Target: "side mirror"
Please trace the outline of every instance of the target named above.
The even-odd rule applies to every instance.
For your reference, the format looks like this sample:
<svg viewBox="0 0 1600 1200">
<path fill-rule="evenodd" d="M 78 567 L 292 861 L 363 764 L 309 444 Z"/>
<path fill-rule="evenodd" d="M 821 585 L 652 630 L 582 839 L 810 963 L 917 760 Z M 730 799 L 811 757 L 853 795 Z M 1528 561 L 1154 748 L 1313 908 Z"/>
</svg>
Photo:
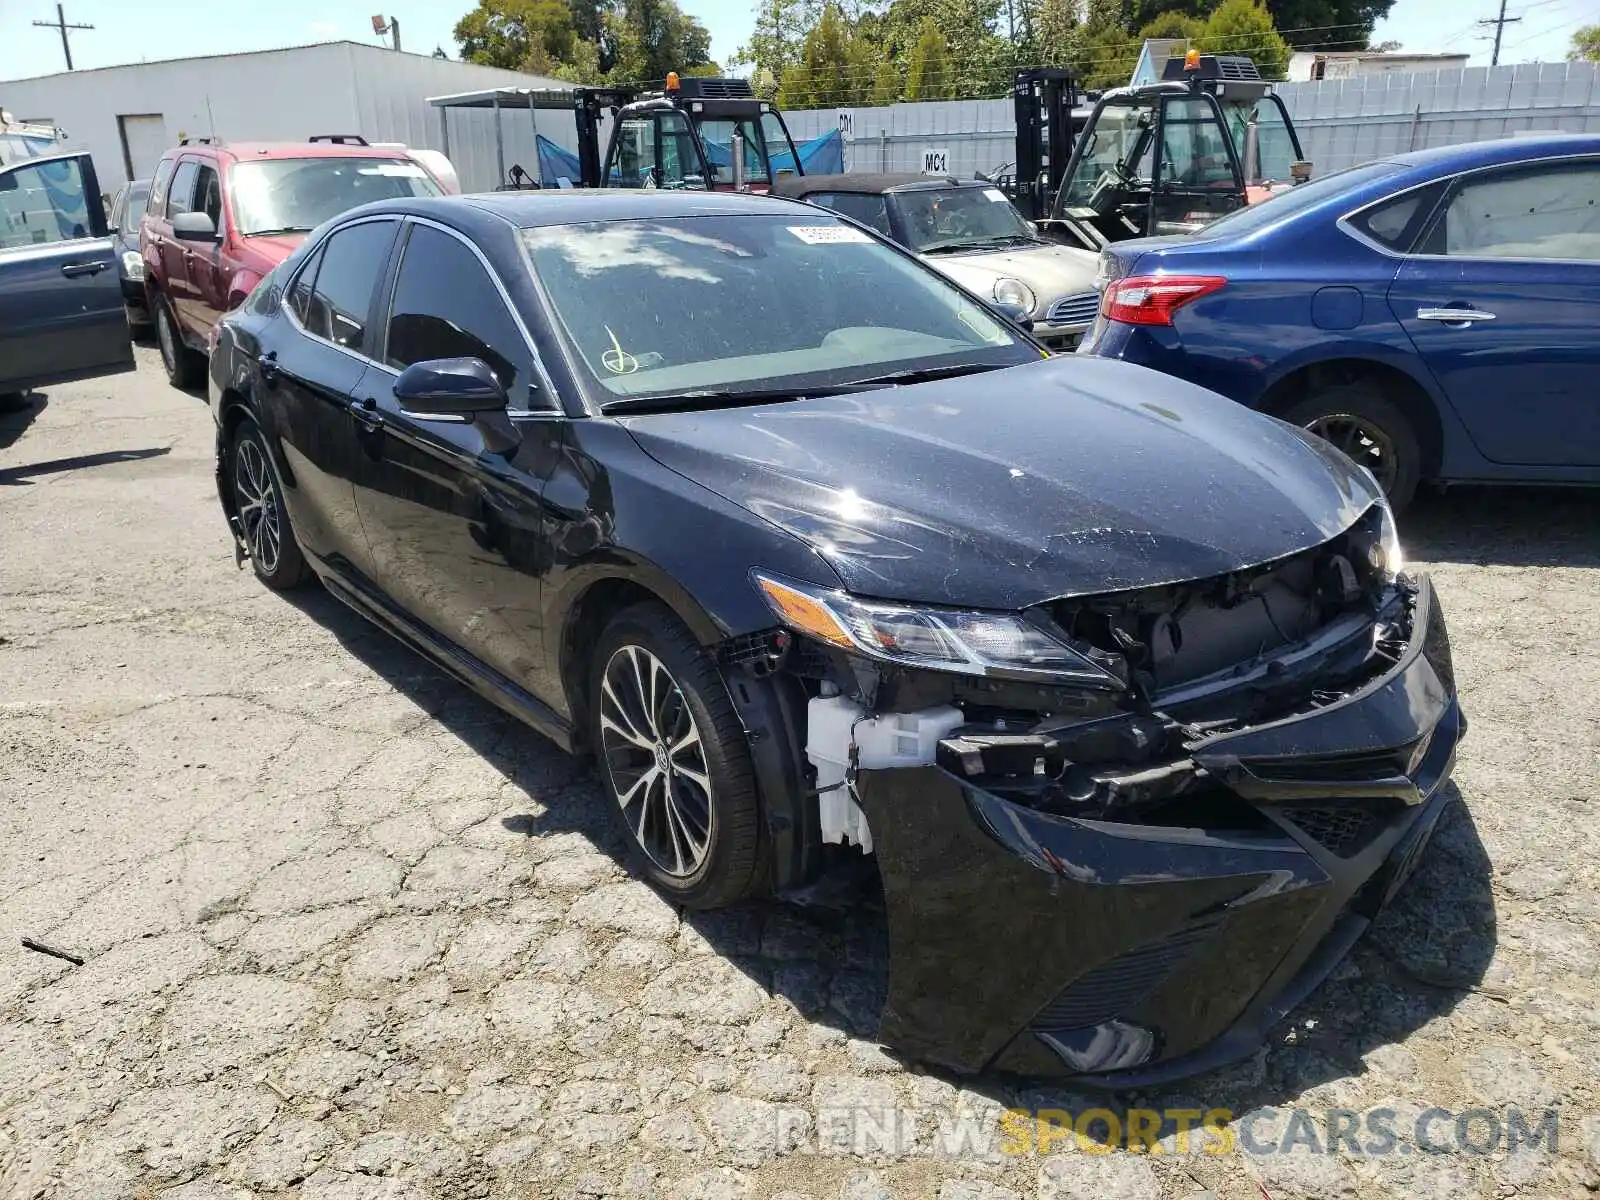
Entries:
<svg viewBox="0 0 1600 1200">
<path fill-rule="evenodd" d="M 209 215 L 203 212 L 186 212 L 174 216 L 172 220 L 174 238 L 185 241 L 206 241 L 213 242 L 219 240 L 215 223 Z"/>
<path fill-rule="evenodd" d="M 418 416 L 471 417 L 490 412 L 504 410 L 508 402 L 507 393 L 486 362 L 476 357 L 424 360 L 404 369 L 394 387 L 394 394 L 404 409 Z"/>
</svg>

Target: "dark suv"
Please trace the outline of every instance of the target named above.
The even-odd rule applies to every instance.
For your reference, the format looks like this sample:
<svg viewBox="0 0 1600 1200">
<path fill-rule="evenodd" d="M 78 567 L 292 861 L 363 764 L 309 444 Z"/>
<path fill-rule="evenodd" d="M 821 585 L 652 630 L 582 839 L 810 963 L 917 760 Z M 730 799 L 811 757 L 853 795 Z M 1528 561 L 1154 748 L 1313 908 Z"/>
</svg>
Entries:
<svg viewBox="0 0 1600 1200">
<path fill-rule="evenodd" d="M 238 306 L 263 276 L 287 257 L 311 229 L 348 209 L 372 200 L 441 194 L 445 190 L 423 166 L 399 150 L 366 146 L 346 138 L 282 144 L 215 144 L 189 139 L 164 155 L 155 172 L 140 235 L 147 298 L 165 367 L 174 386 L 190 388 L 203 380 L 203 356 L 218 317 Z"/>
</svg>

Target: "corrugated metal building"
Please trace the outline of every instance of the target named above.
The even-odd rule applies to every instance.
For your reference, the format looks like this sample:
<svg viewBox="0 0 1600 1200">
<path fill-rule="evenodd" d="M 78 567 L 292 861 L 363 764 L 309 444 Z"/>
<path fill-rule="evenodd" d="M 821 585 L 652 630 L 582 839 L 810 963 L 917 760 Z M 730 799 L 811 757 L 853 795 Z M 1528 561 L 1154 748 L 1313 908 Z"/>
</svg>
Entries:
<svg viewBox="0 0 1600 1200">
<path fill-rule="evenodd" d="M 211 136 L 240 141 L 300 140 L 312 134 L 359 134 L 374 142 L 402 142 L 417 148 L 443 149 L 439 116 L 426 97 L 499 87 L 564 89 L 570 85 L 542 77 L 344 41 L 259 52 L 133 64 L 0 82 L 0 104 L 18 118 L 55 124 L 67 131 L 69 147 L 92 152 L 103 188 L 109 192 L 129 178 L 148 177 L 161 153 L 183 136 Z M 490 190 L 497 184 L 493 114 L 486 111 L 453 111 L 450 115 L 450 155 L 465 191 Z M 537 177 L 535 129 L 567 149 L 575 149 L 574 121 L 566 112 L 523 112 L 504 115 L 504 153 L 507 166 L 517 162 Z"/>
</svg>

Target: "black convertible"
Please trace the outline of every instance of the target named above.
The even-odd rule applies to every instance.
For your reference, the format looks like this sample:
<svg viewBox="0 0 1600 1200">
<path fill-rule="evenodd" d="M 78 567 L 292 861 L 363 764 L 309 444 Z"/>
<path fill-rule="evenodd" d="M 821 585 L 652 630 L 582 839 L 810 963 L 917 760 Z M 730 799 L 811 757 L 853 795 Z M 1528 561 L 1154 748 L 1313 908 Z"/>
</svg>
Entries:
<svg viewBox="0 0 1600 1200">
<path fill-rule="evenodd" d="M 321 228 L 221 326 L 211 369 L 220 497 L 242 553 L 269 588 L 321 579 L 332 592 L 567 749 L 590 753 L 643 873 L 673 901 L 701 908 L 800 889 L 844 859 L 877 858 L 892 942 L 884 1041 L 952 1069 L 1056 1073 L 1125 1086 L 1168 1078 L 1247 1052 L 1333 965 L 1406 878 L 1452 792 L 1444 787 L 1463 728 L 1440 607 L 1426 578 L 1406 573 L 1389 511 L 1372 477 L 1316 438 L 1180 381 L 1110 360 L 1049 359 L 1000 315 L 894 246 L 819 209 L 771 197 L 634 191 L 416 199 L 364 207 Z"/>
</svg>

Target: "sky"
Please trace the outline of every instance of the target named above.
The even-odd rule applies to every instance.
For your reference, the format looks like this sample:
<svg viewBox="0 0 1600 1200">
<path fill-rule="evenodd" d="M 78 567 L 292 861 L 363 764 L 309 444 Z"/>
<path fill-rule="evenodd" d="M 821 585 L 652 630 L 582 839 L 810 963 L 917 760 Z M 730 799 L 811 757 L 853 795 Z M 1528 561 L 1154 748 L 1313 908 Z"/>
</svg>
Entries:
<svg viewBox="0 0 1600 1200">
<path fill-rule="evenodd" d="M 264 49 L 338 39 L 378 42 L 370 21 L 379 4 L 399 19 L 403 49 L 429 53 L 441 45 L 453 58 L 459 53 L 450 34 L 455 22 L 476 0 L 64 0 L 68 22 L 94 24 L 94 29 L 70 33 L 75 65 L 80 69 L 149 60 Z M 1397 0 L 1388 19 L 1379 24 L 1374 39 L 1399 41 L 1404 49 L 1417 52 L 1466 52 L 1476 65 L 1488 64 L 1492 30 L 1475 22 L 1496 16 L 1501 0 Z M 1573 31 L 1582 24 L 1600 21 L 1600 0 L 1507 0 L 1507 16 L 1522 18 L 1504 29 L 1501 62 L 1555 61 L 1564 58 Z M 34 28 L 33 20 L 54 20 L 55 0 L 0 0 L 0 81 L 51 73 L 65 68 L 59 36 L 54 29 Z M 712 33 L 713 55 L 725 65 L 750 32 L 752 0 L 679 0 Z"/>
</svg>

